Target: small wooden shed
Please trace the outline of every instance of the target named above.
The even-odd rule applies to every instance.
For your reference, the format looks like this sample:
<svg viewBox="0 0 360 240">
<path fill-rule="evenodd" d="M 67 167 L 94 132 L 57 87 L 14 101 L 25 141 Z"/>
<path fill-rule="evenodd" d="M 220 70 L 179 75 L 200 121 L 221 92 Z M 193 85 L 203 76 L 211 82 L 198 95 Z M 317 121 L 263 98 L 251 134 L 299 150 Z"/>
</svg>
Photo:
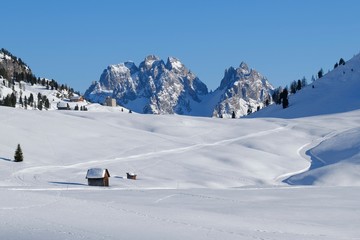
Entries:
<svg viewBox="0 0 360 240">
<path fill-rule="evenodd" d="M 87 180 L 88 178 L 88 185 L 91 186 L 109 186 L 109 179 L 110 175 L 107 169 L 99 168 L 90 168 L 92 169 L 88 169 L 86 177 Z"/>
<path fill-rule="evenodd" d="M 128 171 L 127 175 L 127 179 L 137 180 L 136 179 L 137 175 L 133 173 L 129 173 Z"/>
</svg>

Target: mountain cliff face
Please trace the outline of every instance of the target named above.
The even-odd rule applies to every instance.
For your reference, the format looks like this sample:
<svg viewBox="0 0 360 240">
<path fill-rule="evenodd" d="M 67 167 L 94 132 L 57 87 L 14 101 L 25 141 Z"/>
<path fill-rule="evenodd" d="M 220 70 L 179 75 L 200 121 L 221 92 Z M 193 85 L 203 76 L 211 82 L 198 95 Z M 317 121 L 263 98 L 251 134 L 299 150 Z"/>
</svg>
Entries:
<svg viewBox="0 0 360 240">
<path fill-rule="evenodd" d="M 4 77 L 4 78 L 11 79 L 18 76 L 19 75 L 25 76 L 31 74 L 31 70 L 21 59 L 14 56 L 8 51 L 6 49 L 2 48 L 1 50 L 0 48 L 0 75 Z"/>
<path fill-rule="evenodd" d="M 262 107 L 267 99 L 271 103 L 271 93 L 274 89 L 272 85 L 258 72 L 249 68 L 246 63 L 242 62 L 238 68 L 229 67 L 226 71 L 218 89 L 216 90 L 220 95 L 219 103 L 214 107 L 213 116 L 231 116 L 233 110 L 236 116 L 242 116 L 254 111 L 256 111 L 257 107 Z"/>
<path fill-rule="evenodd" d="M 267 99 L 271 101 L 270 92 L 273 88 L 269 82 L 259 73 L 254 70 L 250 70 L 245 63 L 242 63 L 239 68 L 230 68 L 226 70 L 225 75 L 219 87 L 215 92 L 209 93 L 206 85 L 182 63 L 177 58 L 169 57 L 166 63 L 162 60 L 154 55 L 146 56 L 146 59 L 137 66 L 132 62 L 127 62 L 115 65 L 110 65 L 103 72 L 100 78 L 99 82 L 94 82 L 85 93 L 85 98 L 93 102 L 103 103 L 108 96 L 115 98 L 118 104 L 126 107 L 141 113 L 166 114 L 179 114 L 201 116 L 214 116 L 229 117 L 234 110 L 237 117 L 245 115 L 249 107 L 254 108 Z"/>
<path fill-rule="evenodd" d="M 102 74 L 99 82 L 94 82 L 85 93 L 85 97 L 90 100 L 101 103 L 109 96 L 116 98 L 118 104 L 129 107 L 135 111 L 143 113 L 164 114 L 191 114 L 191 102 L 200 102 L 202 96 L 208 94 L 208 90 L 205 84 L 203 83 L 181 63 L 178 59 L 170 57 L 165 65 L 164 61 L 153 55 L 149 55 L 138 67 L 134 63 L 128 62 L 109 66 Z"/>
</svg>

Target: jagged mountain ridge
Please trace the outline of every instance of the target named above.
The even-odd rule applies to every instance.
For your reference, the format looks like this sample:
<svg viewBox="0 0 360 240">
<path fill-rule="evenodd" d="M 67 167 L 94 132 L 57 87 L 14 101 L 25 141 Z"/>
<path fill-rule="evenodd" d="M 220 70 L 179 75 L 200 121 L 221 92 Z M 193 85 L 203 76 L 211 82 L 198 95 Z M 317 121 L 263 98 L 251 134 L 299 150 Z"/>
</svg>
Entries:
<svg viewBox="0 0 360 240">
<path fill-rule="evenodd" d="M 213 116 L 222 116 L 231 114 L 233 110 L 237 116 L 245 116 L 248 112 L 252 112 L 256 110 L 258 106 L 263 108 L 263 105 L 266 100 L 271 101 L 271 92 L 274 88 L 260 73 L 255 70 L 249 68 L 246 63 L 242 62 L 238 68 L 231 67 L 226 70 L 223 78 L 217 90 L 222 93 L 220 97 L 219 102 L 215 107 L 213 114 Z"/>
<path fill-rule="evenodd" d="M 169 57 L 166 64 L 160 59 L 153 55 L 149 55 L 138 67 L 132 62 L 127 62 L 115 65 L 111 65 L 103 71 L 99 82 L 94 82 L 85 93 L 85 97 L 92 101 L 98 102 L 102 103 L 108 95 L 117 99 L 118 104 L 125 106 L 129 106 L 134 110 L 138 112 L 160 114 L 169 113 L 188 114 L 191 110 L 189 103 L 191 101 L 200 102 L 200 95 L 206 95 L 208 92 L 207 87 L 177 59 Z"/>
<path fill-rule="evenodd" d="M 234 110 L 239 118 L 247 113 L 248 108 L 255 108 L 263 103 L 265 99 L 271 96 L 272 86 L 262 75 L 255 70 L 249 69 L 245 63 L 240 64 L 239 68 L 230 68 L 226 70 L 225 75 L 218 89 L 213 92 L 209 93 L 207 86 L 178 59 L 173 57 L 169 57 L 166 63 L 156 56 L 152 55 L 146 57 L 144 61 L 137 66 L 132 62 L 127 62 L 109 66 L 103 72 L 98 82 L 94 82 L 85 93 L 85 98 L 93 102 L 103 103 L 108 96 L 116 98 L 118 104 L 142 113 L 165 114 L 179 114 L 210 117 L 216 116 L 229 117 Z"/>
</svg>

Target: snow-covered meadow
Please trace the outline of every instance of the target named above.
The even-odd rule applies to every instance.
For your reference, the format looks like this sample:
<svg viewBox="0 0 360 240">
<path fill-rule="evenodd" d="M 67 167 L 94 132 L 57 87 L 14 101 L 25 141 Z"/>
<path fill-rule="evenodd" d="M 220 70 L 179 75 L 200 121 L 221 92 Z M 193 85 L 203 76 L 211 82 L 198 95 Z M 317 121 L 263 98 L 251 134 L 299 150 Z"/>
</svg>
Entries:
<svg viewBox="0 0 360 240">
<path fill-rule="evenodd" d="M 293 119 L 274 118 L 244 119 L 223 119 L 201 118 L 171 115 L 164 116 L 131 114 L 104 107 L 90 107 L 88 112 L 70 111 L 30 111 L 1 107 L 0 112 L 0 234 L 2 239 L 297 239 L 359 239 L 360 209 L 360 170 L 358 158 L 360 111 Z M 109 188 L 87 186 L 86 171 L 93 167 L 107 168 L 111 175 Z M 10 161 L 19 142 L 24 152 L 24 162 L 18 163 Z M 326 163 L 311 168 L 311 158 L 322 159 Z M 138 174 L 138 180 L 125 179 L 126 171 Z M 341 161 L 335 161 L 327 156 L 341 156 Z M 349 147 L 333 147 L 350 143 Z"/>
</svg>

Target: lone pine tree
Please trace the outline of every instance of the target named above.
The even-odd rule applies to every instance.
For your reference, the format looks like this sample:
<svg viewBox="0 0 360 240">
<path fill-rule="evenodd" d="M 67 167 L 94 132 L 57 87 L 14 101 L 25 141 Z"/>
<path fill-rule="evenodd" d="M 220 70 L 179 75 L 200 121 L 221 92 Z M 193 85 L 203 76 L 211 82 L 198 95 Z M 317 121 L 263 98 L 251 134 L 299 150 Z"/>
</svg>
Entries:
<svg viewBox="0 0 360 240">
<path fill-rule="evenodd" d="M 18 143 L 17 148 L 15 152 L 14 159 L 15 162 L 19 162 L 23 161 L 23 154 L 20 144 L 19 145 Z"/>
</svg>

